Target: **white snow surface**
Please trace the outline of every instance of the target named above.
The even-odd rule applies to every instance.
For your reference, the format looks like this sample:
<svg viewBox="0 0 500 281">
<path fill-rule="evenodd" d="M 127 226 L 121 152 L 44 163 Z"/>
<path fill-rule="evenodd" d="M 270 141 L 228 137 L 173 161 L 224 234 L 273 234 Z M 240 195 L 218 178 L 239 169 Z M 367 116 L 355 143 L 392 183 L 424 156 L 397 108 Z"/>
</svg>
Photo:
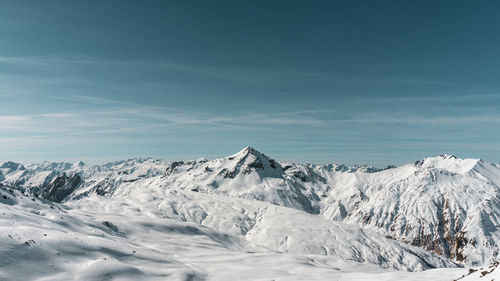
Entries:
<svg viewBox="0 0 500 281">
<path fill-rule="evenodd" d="M 463 275 L 472 278 L 462 266 L 486 267 L 498 259 L 499 239 L 498 233 L 500 166 L 477 159 L 461 159 L 448 155 L 427 158 L 411 164 L 380 170 L 365 166 L 349 167 L 337 164 L 319 165 L 280 163 L 250 147 L 233 155 L 210 161 L 203 159 L 184 162 L 172 162 L 150 159 L 132 159 L 100 165 L 49 163 L 23 165 L 12 162 L 0 163 L 0 222 L 0 280 L 374 280 L 454 280 Z"/>
</svg>

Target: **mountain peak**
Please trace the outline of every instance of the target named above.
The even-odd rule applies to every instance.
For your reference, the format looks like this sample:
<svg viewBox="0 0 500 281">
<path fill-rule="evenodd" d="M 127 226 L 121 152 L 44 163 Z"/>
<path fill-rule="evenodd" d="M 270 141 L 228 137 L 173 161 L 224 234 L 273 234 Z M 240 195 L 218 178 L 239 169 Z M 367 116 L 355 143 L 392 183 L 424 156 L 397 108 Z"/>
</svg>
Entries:
<svg viewBox="0 0 500 281">
<path fill-rule="evenodd" d="M 473 169 L 480 160 L 481 159 L 465 159 L 457 158 L 456 156 L 448 154 L 442 154 L 438 156 L 425 158 L 421 160 L 415 162 L 415 165 L 419 167 L 428 169 L 433 168 L 444 170 L 455 173 L 463 174 L 467 173 Z"/>
<path fill-rule="evenodd" d="M 237 153 L 238 154 L 243 154 L 247 155 L 248 154 L 263 154 L 261 153 L 252 147 L 248 146 L 246 146 L 246 147 L 242 149 L 242 150 Z"/>
<path fill-rule="evenodd" d="M 82 168 L 86 165 L 85 164 L 83 161 L 79 161 L 73 164 L 73 166 L 77 168 Z"/>
<path fill-rule="evenodd" d="M 231 161 L 231 168 L 229 169 L 233 175 L 237 173 L 237 171 L 241 171 L 245 174 L 249 173 L 253 170 L 258 171 L 259 174 L 269 176 L 274 176 L 281 175 L 282 169 L 279 163 L 262 153 L 252 147 L 248 146 L 243 149 L 237 153 L 227 157 L 227 160 Z"/>
<path fill-rule="evenodd" d="M 8 161 L 0 163 L 0 168 L 7 169 L 11 170 L 9 171 L 20 170 L 25 170 L 26 168 L 22 164 L 10 161 Z"/>
<path fill-rule="evenodd" d="M 438 156 L 444 159 L 458 159 L 455 155 L 445 154 L 441 154 Z"/>
<path fill-rule="evenodd" d="M 260 152 L 254 148 L 249 146 L 247 146 L 238 152 L 232 155 L 228 156 L 228 158 L 238 158 L 245 157 L 251 155 L 255 156 L 257 158 L 268 158 L 266 155 Z"/>
</svg>

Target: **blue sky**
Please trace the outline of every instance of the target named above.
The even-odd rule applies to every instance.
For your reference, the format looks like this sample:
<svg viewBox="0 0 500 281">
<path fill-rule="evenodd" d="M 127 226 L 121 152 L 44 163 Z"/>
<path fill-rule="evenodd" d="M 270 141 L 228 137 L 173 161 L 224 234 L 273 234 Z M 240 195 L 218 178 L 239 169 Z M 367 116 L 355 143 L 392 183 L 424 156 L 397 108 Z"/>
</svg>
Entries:
<svg viewBox="0 0 500 281">
<path fill-rule="evenodd" d="M 0 159 L 27 162 L 47 160 L 97 162 L 147 156 L 171 159 L 213 158 L 234 153 L 245 146 L 252 146 L 277 159 L 311 162 L 364 163 L 378 166 L 411 162 L 420 158 L 445 153 L 500 162 L 500 16 L 500 3 L 495 1 L 158 1 L 19 1 L 3 1 L 0 11 Z"/>
</svg>

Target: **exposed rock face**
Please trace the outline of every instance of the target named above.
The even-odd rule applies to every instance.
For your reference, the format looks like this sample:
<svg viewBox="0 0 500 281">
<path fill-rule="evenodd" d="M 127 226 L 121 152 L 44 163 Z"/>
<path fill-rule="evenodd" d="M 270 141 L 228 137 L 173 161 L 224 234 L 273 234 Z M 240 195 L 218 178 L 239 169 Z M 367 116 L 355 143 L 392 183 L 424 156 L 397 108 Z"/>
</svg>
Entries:
<svg viewBox="0 0 500 281">
<path fill-rule="evenodd" d="M 182 161 L 175 161 L 177 162 L 173 162 L 165 171 L 164 175 L 169 175 L 173 173 L 176 168 L 184 164 L 184 162 Z"/>
<path fill-rule="evenodd" d="M 49 185 L 45 187 L 45 189 L 41 195 L 41 197 L 56 202 L 60 202 L 80 186 L 84 182 L 78 174 L 74 174 L 69 177 L 64 173 L 63 174 L 55 178 Z"/>
</svg>

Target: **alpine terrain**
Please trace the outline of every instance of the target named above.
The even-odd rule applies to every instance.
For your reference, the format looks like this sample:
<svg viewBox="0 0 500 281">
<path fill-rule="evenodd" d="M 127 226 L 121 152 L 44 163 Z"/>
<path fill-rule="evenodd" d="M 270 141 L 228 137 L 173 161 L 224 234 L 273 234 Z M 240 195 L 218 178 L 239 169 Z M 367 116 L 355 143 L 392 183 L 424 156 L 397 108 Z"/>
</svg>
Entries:
<svg viewBox="0 0 500 281">
<path fill-rule="evenodd" d="M 151 159 L 134 159 L 97 165 L 46 162 L 26 165 L 13 162 L 0 162 L 0 280 L 375 280 L 490 280 L 496 276 L 500 250 L 500 165 L 477 159 L 460 159 L 451 155 L 440 155 L 397 167 L 392 166 L 382 169 L 365 166 L 350 167 L 339 164 L 316 165 L 278 162 L 249 146 L 235 154 L 221 159 L 171 162 Z"/>
</svg>

